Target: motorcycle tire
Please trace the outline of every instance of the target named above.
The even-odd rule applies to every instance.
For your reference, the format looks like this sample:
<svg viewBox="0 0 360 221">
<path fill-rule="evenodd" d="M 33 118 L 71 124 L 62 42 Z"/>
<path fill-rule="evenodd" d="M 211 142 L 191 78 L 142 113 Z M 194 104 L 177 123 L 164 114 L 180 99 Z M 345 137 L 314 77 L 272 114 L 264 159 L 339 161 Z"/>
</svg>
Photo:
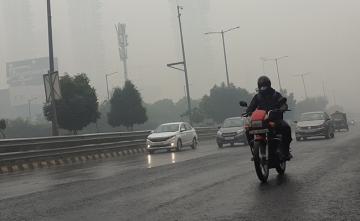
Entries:
<svg viewBox="0 0 360 221">
<path fill-rule="evenodd" d="M 255 169 L 257 176 L 262 183 L 263 183 L 267 182 L 269 174 L 269 167 L 267 162 L 262 162 L 262 160 L 260 158 L 260 151 L 262 148 L 266 148 L 264 143 L 255 141 L 254 144 L 254 163 Z"/>
</svg>

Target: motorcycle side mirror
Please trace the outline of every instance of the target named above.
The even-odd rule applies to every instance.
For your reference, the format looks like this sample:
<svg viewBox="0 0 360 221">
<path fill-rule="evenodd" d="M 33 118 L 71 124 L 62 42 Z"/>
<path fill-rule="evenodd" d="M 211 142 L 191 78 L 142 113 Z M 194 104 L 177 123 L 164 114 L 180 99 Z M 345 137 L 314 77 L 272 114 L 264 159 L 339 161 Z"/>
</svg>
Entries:
<svg viewBox="0 0 360 221">
<path fill-rule="evenodd" d="M 240 101 L 239 104 L 241 107 L 248 107 L 248 106 L 247 102 L 243 101 Z"/>
</svg>

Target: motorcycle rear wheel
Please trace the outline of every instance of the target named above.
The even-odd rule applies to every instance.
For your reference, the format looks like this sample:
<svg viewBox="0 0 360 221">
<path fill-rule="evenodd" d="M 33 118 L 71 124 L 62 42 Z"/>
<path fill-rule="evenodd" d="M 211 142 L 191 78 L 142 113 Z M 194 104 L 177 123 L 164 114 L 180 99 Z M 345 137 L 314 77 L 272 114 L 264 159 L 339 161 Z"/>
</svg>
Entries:
<svg viewBox="0 0 360 221">
<path fill-rule="evenodd" d="M 268 162 L 264 161 L 260 158 L 260 150 L 262 150 L 266 148 L 264 143 L 260 142 L 254 142 L 254 164 L 256 173 L 260 181 L 264 183 L 268 181 L 267 180 L 269 175 L 269 169 Z"/>
</svg>

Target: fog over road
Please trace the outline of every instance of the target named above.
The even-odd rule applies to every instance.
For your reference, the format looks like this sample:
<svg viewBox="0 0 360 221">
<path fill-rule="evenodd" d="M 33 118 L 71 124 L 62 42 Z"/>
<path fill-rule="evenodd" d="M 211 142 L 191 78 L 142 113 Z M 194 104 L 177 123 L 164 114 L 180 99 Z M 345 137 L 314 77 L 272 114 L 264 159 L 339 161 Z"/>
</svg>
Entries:
<svg viewBox="0 0 360 221">
<path fill-rule="evenodd" d="M 360 147 L 360 133 L 357 127 L 348 133 L 337 133 L 335 139 L 327 140 L 312 140 L 304 142 L 294 142 L 292 149 L 295 157 L 288 165 L 286 176 L 280 177 L 272 170 L 267 184 L 261 184 L 256 176 L 248 147 L 241 146 L 218 149 L 214 141 L 203 141 L 197 150 L 187 149 L 179 153 L 157 153 L 151 156 L 142 155 L 119 158 L 99 162 L 89 162 L 85 164 L 60 167 L 55 169 L 41 170 L 0 176 L 0 220 L 148 220 L 360 220 Z"/>
</svg>

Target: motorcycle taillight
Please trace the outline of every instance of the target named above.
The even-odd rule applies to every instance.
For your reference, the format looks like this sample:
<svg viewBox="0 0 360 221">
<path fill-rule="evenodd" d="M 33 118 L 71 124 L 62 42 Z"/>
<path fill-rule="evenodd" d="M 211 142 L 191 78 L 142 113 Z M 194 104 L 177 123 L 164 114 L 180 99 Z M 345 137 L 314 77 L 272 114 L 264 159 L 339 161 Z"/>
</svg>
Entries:
<svg viewBox="0 0 360 221">
<path fill-rule="evenodd" d="M 261 121 L 252 121 L 251 123 L 251 127 L 254 128 L 262 128 L 263 126 L 263 122 Z"/>
</svg>

